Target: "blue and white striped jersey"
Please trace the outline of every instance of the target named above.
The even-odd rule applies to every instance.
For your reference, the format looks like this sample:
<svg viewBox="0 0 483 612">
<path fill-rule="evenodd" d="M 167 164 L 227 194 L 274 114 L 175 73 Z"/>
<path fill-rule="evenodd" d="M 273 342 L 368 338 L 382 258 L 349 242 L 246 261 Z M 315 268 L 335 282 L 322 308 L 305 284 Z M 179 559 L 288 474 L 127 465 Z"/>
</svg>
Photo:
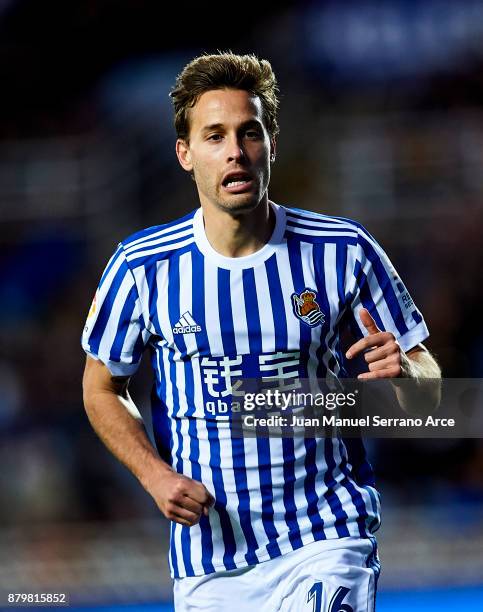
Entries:
<svg viewBox="0 0 483 612">
<path fill-rule="evenodd" d="M 295 375 L 305 378 L 343 377 L 345 373 L 339 340 L 342 322 L 348 322 L 360 338 L 366 333 L 356 314 L 361 307 L 367 307 L 380 329 L 392 331 L 405 351 L 427 338 L 426 324 L 383 250 L 363 227 L 352 221 L 271 204 L 277 217 L 273 235 L 265 247 L 250 255 L 231 259 L 218 253 L 210 245 L 205 234 L 201 208 L 176 221 L 136 233 L 120 244 L 104 271 L 81 341 L 86 352 L 103 361 L 114 375 L 127 376 L 135 373 L 144 349 L 149 346 L 156 381 L 152 413 L 155 438 L 160 455 L 178 471 L 203 483 L 216 499 L 215 507 L 192 528 L 171 523 L 170 564 L 173 577 L 193 576 L 255 564 L 283 554 L 316 540 L 354 536 L 368 537 L 379 527 L 379 497 L 360 441 L 345 443 L 342 439 L 266 438 L 242 438 L 234 436 L 227 408 L 233 378 Z"/>
</svg>

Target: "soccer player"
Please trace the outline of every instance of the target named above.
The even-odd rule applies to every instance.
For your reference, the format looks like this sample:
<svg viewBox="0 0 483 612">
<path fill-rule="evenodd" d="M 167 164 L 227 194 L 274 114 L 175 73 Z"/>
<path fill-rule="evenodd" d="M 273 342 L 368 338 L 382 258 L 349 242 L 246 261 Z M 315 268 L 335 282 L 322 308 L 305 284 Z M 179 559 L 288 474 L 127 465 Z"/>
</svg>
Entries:
<svg viewBox="0 0 483 612">
<path fill-rule="evenodd" d="M 84 331 L 82 344 L 88 354 L 84 378 L 84 399 L 89 421 L 111 452 L 132 471 L 171 523 L 170 559 L 176 611 L 223 611 L 234 605 L 239 610 L 353 612 L 373 611 L 379 565 L 374 534 L 379 525 L 379 495 L 374 486 L 372 470 L 357 442 L 347 446 L 340 437 L 314 438 L 295 437 L 245 438 L 234 435 L 229 402 L 236 378 L 337 378 L 346 375 L 339 335 L 348 324 L 358 336 L 345 357 L 349 359 L 363 353 L 369 369 L 362 378 L 435 378 L 440 375 L 437 363 L 421 343 L 429 336 L 425 323 L 383 250 L 369 233 L 356 222 L 301 210 L 269 201 L 270 169 L 276 158 L 278 87 L 270 63 L 253 56 L 222 53 L 197 57 L 182 70 L 171 93 L 177 134 L 176 153 L 180 164 L 195 180 L 200 206 L 183 218 L 138 232 L 121 242 L 104 271 Z M 144 349 L 149 348 L 155 379 L 152 414 L 157 451 L 152 446 L 128 391 L 129 378 L 136 372 Z M 395 385 L 400 404 L 410 410 L 403 388 Z M 429 399 L 433 408 L 439 402 L 436 390 Z"/>
</svg>

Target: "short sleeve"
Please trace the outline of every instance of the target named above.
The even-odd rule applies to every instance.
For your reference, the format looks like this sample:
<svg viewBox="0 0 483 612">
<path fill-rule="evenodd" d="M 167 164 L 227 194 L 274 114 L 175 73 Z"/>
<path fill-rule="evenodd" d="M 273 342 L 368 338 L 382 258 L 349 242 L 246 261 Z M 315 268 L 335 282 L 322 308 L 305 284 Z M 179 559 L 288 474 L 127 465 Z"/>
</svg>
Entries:
<svg viewBox="0 0 483 612">
<path fill-rule="evenodd" d="M 86 353 L 94 358 L 102 361 L 115 376 L 129 376 L 135 373 L 139 365 L 146 342 L 149 335 L 144 325 L 139 296 L 134 277 L 127 263 L 122 245 L 119 245 L 117 250 L 109 261 L 102 276 L 88 315 L 82 336 L 82 346 Z"/>
<path fill-rule="evenodd" d="M 367 331 L 360 321 L 359 312 L 362 307 L 368 310 L 381 330 L 392 332 L 403 350 L 407 351 L 426 339 L 430 335 L 422 315 L 416 306 L 408 291 L 385 252 L 375 240 L 364 228 L 359 228 L 358 233 L 357 247 L 353 248 L 352 257 L 348 257 L 348 266 L 352 271 L 348 271 L 346 303 L 350 303 L 352 320 L 351 325 L 353 333 L 359 338 L 367 335 Z"/>
</svg>

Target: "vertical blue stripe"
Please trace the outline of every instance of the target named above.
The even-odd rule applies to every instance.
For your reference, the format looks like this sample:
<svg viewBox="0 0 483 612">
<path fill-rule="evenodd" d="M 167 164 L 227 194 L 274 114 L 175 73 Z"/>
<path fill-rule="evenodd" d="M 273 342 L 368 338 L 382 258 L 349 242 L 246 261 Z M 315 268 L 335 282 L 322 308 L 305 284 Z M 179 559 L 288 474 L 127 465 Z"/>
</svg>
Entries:
<svg viewBox="0 0 483 612">
<path fill-rule="evenodd" d="M 347 323 L 346 319 L 347 315 L 346 306 L 345 279 L 347 264 L 347 249 L 348 245 L 343 243 L 337 242 L 336 249 L 336 262 L 337 284 L 339 311 L 339 319 L 336 331 L 332 341 L 329 345 L 336 355 L 336 359 L 340 369 L 339 377 L 347 377 L 348 373 L 346 367 L 345 357 L 342 353 L 340 343 L 340 330 L 344 330 Z"/>
<path fill-rule="evenodd" d="M 325 364 L 323 358 L 328 348 L 326 344 L 326 336 L 331 323 L 330 306 L 327 294 L 324 262 L 325 252 L 325 243 L 320 244 L 314 244 L 313 249 L 313 264 L 317 288 L 317 300 L 322 311 L 325 315 L 325 320 L 321 328 L 320 343 L 316 351 L 317 361 L 317 378 L 324 379 L 327 373 Z M 334 359 L 331 355 L 328 361 L 328 367 L 333 373 L 335 368 Z M 334 336 L 336 330 L 334 329 L 329 333 L 328 339 Z"/>
<path fill-rule="evenodd" d="M 180 298 L 179 257 L 174 256 L 170 259 L 168 275 L 168 312 L 170 321 L 172 327 L 176 323 L 180 316 Z M 176 420 L 176 429 L 179 447 L 176 453 L 177 457 L 176 468 L 179 473 L 182 473 L 182 461 L 183 441 L 181 433 L 181 419 L 179 415 L 180 406 L 179 397 L 180 388 L 178 388 L 176 376 L 176 366 L 173 356 L 173 351 L 169 351 L 170 371 L 170 378 L 172 382 L 173 390 L 173 416 Z M 181 526 L 181 542 L 183 561 L 188 575 L 193 575 L 193 569 L 190 557 L 190 535 L 188 526 Z M 186 354 L 186 347 L 182 334 L 178 334 L 178 341 L 182 349 Z M 180 392 L 184 392 L 183 388 Z"/>
<path fill-rule="evenodd" d="M 360 277 L 361 281 L 360 292 L 360 300 L 363 306 L 368 309 L 370 313 L 374 319 L 377 325 L 380 330 L 385 331 L 385 326 L 380 316 L 375 303 L 373 300 L 368 281 L 366 276 L 361 269 Z"/>
<path fill-rule="evenodd" d="M 258 300 L 257 299 L 257 292 L 255 282 L 254 269 L 244 269 L 242 273 L 243 287 L 247 325 L 249 346 L 251 354 L 258 355 L 262 353 L 262 341 L 261 337 L 262 333 L 260 321 Z M 263 307 L 268 307 L 268 305 L 263 305 Z"/>
<path fill-rule="evenodd" d="M 168 349 L 169 378 L 171 382 L 173 399 L 172 416 L 176 424 L 176 431 L 178 446 L 176 453 L 176 457 L 175 468 L 178 473 L 182 473 L 182 463 L 181 456 L 183 448 L 183 440 L 181 434 L 181 421 L 178 415 L 180 406 L 179 401 L 179 390 L 177 382 L 176 367 L 174 360 L 174 351 Z M 179 264 L 178 259 L 174 258 L 170 261 L 168 273 L 168 314 L 172 327 L 179 317 Z"/>
<path fill-rule="evenodd" d="M 295 293 L 300 294 L 305 288 L 305 283 L 303 273 L 301 251 L 301 242 L 291 237 L 287 242 L 289 260 Z M 307 366 L 309 358 L 309 349 L 311 342 L 311 328 L 306 324 L 299 320 L 300 332 L 300 352 L 301 376 L 307 376 Z"/>
<path fill-rule="evenodd" d="M 137 292 L 135 287 L 133 284 L 127 296 L 121 312 L 114 341 L 111 347 L 109 359 L 112 361 L 120 362 L 122 349 L 130 324 L 134 310 L 137 297 Z"/>
<path fill-rule="evenodd" d="M 200 347 L 208 347 L 208 341 L 206 331 L 204 300 L 204 271 L 203 260 L 197 249 L 193 249 L 192 254 L 192 313 L 194 320 L 201 326 L 201 331 L 194 335 L 200 352 Z M 213 536 L 210 522 L 208 517 L 202 515 L 199 524 L 201 532 L 202 562 L 205 573 L 210 573 L 215 571 L 212 560 L 213 558 Z M 199 456 L 199 444 L 197 461 L 193 466 L 193 477 L 197 480 L 201 482 L 201 468 L 198 462 Z M 209 463 L 211 466 L 211 456 Z"/>
<path fill-rule="evenodd" d="M 269 541 L 266 548 L 271 558 L 279 556 L 281 552 L 276 540 L 279 536 L 274 523 L 273 496 L 273 490 L 271 474 L 271 463 L 269 439 L 265 437 L 257 437 L 258 468 L 260 481 L 260 491 L 262 502 L 262 522 Z"/>
<path fill-rule="evenodd" d="M 358 516 L 356 520 L 358 527 L 360 536 L 364 538 L 368 536 L 366 529 L 366 521 L 368 515 L 364 500 L 361 494 L 356 488 L 353 483 L 353 476 L 349 469 L 347 462 L 347 453 L 346 448 L 342 439 L 339 439 L 339 450 L 341 458 L 341 463 L 340 468 L 342 472 L 346 477 L 344 480 L 344 485 L 347 489 L 351 497 L 353 503 L 358 513 Z"/>
<path fill-rule="evenodd" d="M 173 446 L 173 438 L 170 419 L 168 415 L 169 410 L 166 403 L 167 399 L 166 395 L 167 391 L 166 380 L 163 364 L 163 349 L 160 345 L 159 339 L 155 338 L 151 345 L 151 362 L 152 368 L 155 373 L 155 386 L 152 391 L 151 406 L 153 431 L 158 450 L 162 458 L 166 460 L 170 465 L 173 465 L 173 458 L 171 454 Z M 157 309 L 158 290 L 157 285 L 157 266 L 153 265 L 144 267 L 144 272 L 146 280 L 146 285 L 148 289 L 148 295 L 149 317 L 154 326 L 156 331 L 160 333 L 160 327 Z"/>
<path fill-rule="evenodd" d="M 179 577 L 179 572 L 177 558 L 176 548 L 174 540 L 174 535 L 176 523 L 172 522 L 170 524 L 170 542 L 169 553 L 174 576 L 177 578 Z"/>
<path fill-rule="evenodd" d="M 330 305 L 327 292 L 327 283 L 326 274 L 337 274 L 337 288 L 339 304 L 339 312 L 342 307 L 342 301 L 345 294 L 342 274 L 345 274 L 345 257 L 341 256 L 342 249 L 337 244 L 336 249 L 336 270 L 327 270 L 325 266 L 325 244 L 316 244 L 313 249 L 314 267 L 317 281 L 318 297 L 321 308 L 328 315 L 330 325 Z M 331 511 L 335 518 L 334 526 L 339 537 L 346 537 L 350 535 L 347 526 L 348 515 L 343 509 L 340 501 L 335 491 L 337 484 L 333 476 L 336 464 L 332 439 L 326 438 L 320 442 L 324 444 L 324 454 L 326 466 L 324 477 L 324 482 L 327 488 L 323 495 L 327 501 Z M 317 376 L 322 379 L 327 373 L 323 361 L 324 354 L 338 339 L 336 325 L 327 338 L 327 347 L 325 343 L 325 337 L 322 333 L 320 346 L 317 350 L 318 363 Z M 336 358 L 331 354 L 328 364 L 329 370 L 335 373 L 336 367 Z M 324 324 L 324 332 L 328 331 Z"/>
<path fill-rule="evenodd" d="M 287 323 L 282 290 L 277 264 L 276 256 L 274 253 L 265 263 L 266 270 L 272 309 L 275 331 L 275 351 L 288 351 L 288 340 Z"/>
<path fill-rule="evenodd" d="M 124 260 L 125 256 L 123 248 L 121 244 L 119 244 L 116 250 L 112 256 L 105 269 L 101 277 L 99 284 L 99 288 L 102 287 L 106 277 L 121 254 Z"/>
<path fill-rule="evenodd" d="M 357 438 L 342 439 L 346 449 L 349 462 L 352 467 L 352 477 L 357 485 L 365 489 L 369 495 L 374 518 L 369 525 L 368 529 L 371 533 L 379 527 L 380 520 L 377 509 L 377 504 L 374 493 L 375 481 L 374 474 L 372 466 L 367 457 L 367 453 L 362 440 Z"/>
<path fill-rule="evenodd" d="M 231 439 L 234 477 L 239 503 L 237 508 L 240 519 L 240 524 L 247 543 L 247 551 L 245 557 L 248 564 L 255 564 L 259 562 L 255 552 L 259 547 L 251 524 L 250 499 L 246 472 L 244 438 L 235 438 L 231 429 Z M 226 297 L 231 295 L 230 284 L 230 270 L 218 268 L 218 292 L 219 314 L 224 355 L 232 357 L 236 356 L 236 347 L 231 301 Z"/>
<path fill-rule="evenodd" d="M 304 488 L 307 501 L 307 514 L 312 524 L 312 533 L 315 540 L 321 540 L 326 538 L 324 530 L 324 522 L 319 512 L 319 498 L 315 486 L 318 469 L 316 460 L 317 440 L 314 438 L 305 438 L 304 442 L 306 450 L 305 462 L 306 474 L 304 481 Z"/>
<path fill-rule="evenodd" d="M 115 275 L 107 292 L 100 308 L 98 316 L 89 337 L 89 345 L 91 352 L 97 355 L 99 351 L 99 347 L 115 302 L 117 298 L 120 287 L 126 275 L 130 273 L 126 262 L 124 261 L 119 268 Z"/>
<path fill-rule="evenodd" d="M 226 510 L 227 502 L 221 467 L 220 446 L 218 427 L 216 421 L 208 419 L 206 423 L 210 449 L 210 456 L 209 465 L 212 472 L 212 479 L 215 491 L 215 504 L 214 508 L 219 514 L 223 540 L 225 547 L 223 558 L 224 564 L 227 570 L 235 568 L 234 558 L 236 551 L 236 542 L 230 518 Z M 193 250 L 192 257 L 192 292 L 193 318 L 201 326 L 201 331 L 195 334 L 198 350 L 205 346 L 207 351 L 209 345 L 206 330 L 204 263 L 204 258 L 197 250 Z M 202 553 L 203 563 L 212 566 L 213 546 L 210 522 L 207 520 L 202 523 L 202 543 L 203 549 Z M 204 549 L 205 543 L 209 549 Z"/>
<path fill-rule="evenodd" d="M 340 309 L 342 310 L 345 304 L 345 278 L 347 263 L 347 245 L 337 242 L 336 247 L 336 263 L 337 285 L 338 297 Z"/>
<path fill-rule="evenodd" d="M 374 491 L 371 487 L 367 486 L 362 487 L 366 490 L 369 495 L 371 501 L 371 505 L 374 516 L 373 520 L 372 520 L 368 526 L 368 531 L 373 534 L 379 528 L 380 524 L 380 519 L 378 515 L 377 504 Z"/>
<path fill-rule="evenodd" d="M 186 415 L 188 422 L 188 438 L 190 446 L 189 460 L 191 467 L 192 478 L 198 482 L 202 482 L 201 473 L 201 467 L 199 461 L 199 439 L 196 424 L 197 420 L 193 416 L 196 409 L 194 401 L 194 385 L 193 368 L 191 360 L 185 360 L 183 364 L 185 372 L 185 386 L 186 400 L 188 404 Z M 215 571 L 212 562 L 213 547 L 211 535 L 211 527 L 208 518 L 203 514 L 200 519 L 199 526 L 201 532 L 202 550 L 202 564 L 206 574 Z M 186 538 L 188 545 L 191 546 L 188 530 Z"/>
<path fill-rule="evenodd" d="M 218 272 L 218 293 L 219 315 L 222 339 L 225 356 L 235 357 L 237 351 L 236 347 L 232 309 L 229 297 L 231 295 L 230 282 L 230 271 L 219 267 Z"/>
<path fill-rule="evenodd" d="M 285 509 L 285 521 L 289 529 L 289 537 L 293 550 L 300 548 L 303 544 L 300 534 L 300 529 L 297 520 L 296 513 L 297 509 L 295 501 L 295 462 L 294 439 L 289 437 L 282 439 L 284 464 L 283 469 L 284 481 L 283 498 Z"/>
<path fill-rule="evenodd" d="M 294 441 L 292 437 L 282 438 L 284 483 L 283 490 L 283 499 L 285 510 L 284 518 L 289 530 L 289 539 L 294 550 L 303 545 L 296 517 L 295 490 L 295 464 Z M 272 308 L 275 331 L 275 351 L 288 351 L 288 336 L 287 323 L 280 278 L 277 263 L 276 255 L 274 253 L 265 263 Z"/>
<path fill-rule="evenodd" d="M 391 278 L 388 275 L 382 262 L 380 257 L 371 244 L 362 236 L 360 236 L 360 244 L 367 259 L 371 262 L 375 277 L 381 289 L 385 301 L 391 314 L 400 335 L 404 335 L 408 330 L 401 309 L 400 304 L 395 293 Z"/>
<path fill-rule="evenodd" d="M 141 360 L 142 354 L 144 351 L 145 346 L 143 338 L 142 333 L 140 333 L 135 342 L 134 346 L 132 350 L 132 363 L 137 363 Z M 144 324 L 141 319 L 141 324 L 144 329 Z"/>
<path fill-rule="evenodd" d="M 324 475 L 324 481 L 327 487 L 327 490 L 324 495 L 328 502 L 332 512 L 336 519 L 334 525 L 337 531 L 338 537 L 346 537 L 350 536 L 347 524 L 348 515 L 344 510 L 340 501 L 335 491 L 337 484 L 333 476 L 336 465 L 334 457 L 334 441 L 330 438 L 326 438 L 322 441 L 324 444 L 324 453 L 327 469 Z"/>
<path fill-rule="evenodd" d="M 150 265 L 144 266 L 144 272 L 149 293 L 148 298 L 149 317 L 157 332 L 161 334 L 161 332 L 158 314 L 158 292 L 157 273 L 158 269 L 155 261 Z M 168 291 L 168 297 L 169 295 L 169 289 Z"/>
<path fill-rule="evenodd" d="M 225 549 L 223 556 L 223 561 L 224 565 L 227 570 L 235 569 L 234 556 L 236 552 L 236 544 L 233 530 L 229 516 L 226 509 L 227 503 L 227 497 L 225 492 L 221 467 L 220 446 L 217 425 L 216 421 L 209 419 L 206 422 L 211 455 L 210 462 L 215 490 L 215 504 L 214 509 L 219 513 L 220 523 Z"/>
<path fill-rule="evenodd" d="M 269 541 L 267 545 L 267 550 L 271 558 L 279 556 L 281 552 L 277 543 L 278 533 L 274 525 L 273 492 L 271 469 L 270 447 L 268 439 L 259 437 L 257 441 L 258 465 L 262 503 L 262 522 Z M 245 269 L 242 273 L 242 277 L 244 296 L 250 353 L 254 355 L 262 355 L 262 334 L 254 272 L 254 269 Z"/>
<path fill-rule="evenodd" d="M 307 514 L 312 525 L 312 534 L 316 540 L 325 539 L 324 527 L 324 522 L 318 510 L 318 497 L 315 487 L 315 482 L 317 470 L 316 459 L 316 440 L 312 438 L 305 438 L 304 442 L 306 450 L 305 462 L 306 474 L 304 481 L 304 489 L 307 501 Z M 287 242 L 288 248 L 289 260 L 291 269 L 295 292 L 299 294 L 305 287 L 302 264 L 301 247 L 300 242 L 292 238 Z M 300 344 L 301 376 L 307 376 L 307 365 L 309 357 L 309 349 L 311 342 L 311 328 L 300 320 Z"/>
<path fill-rule="evenodd" d="M 173 460 L 172 456 L 173 440 L 170 418 L 168 415 L 168 408 L 166 404 L 166 383 L 164 374 L 161 365 L 162 356 L 160 350 L 153 350 L 151 357 L 152 368 L 156 373 L 156 381 L 153 385 L 151 396 L 151 408 L 153 431 L 156 447 L 162 459 L 172 466 Z"/>
</svg>

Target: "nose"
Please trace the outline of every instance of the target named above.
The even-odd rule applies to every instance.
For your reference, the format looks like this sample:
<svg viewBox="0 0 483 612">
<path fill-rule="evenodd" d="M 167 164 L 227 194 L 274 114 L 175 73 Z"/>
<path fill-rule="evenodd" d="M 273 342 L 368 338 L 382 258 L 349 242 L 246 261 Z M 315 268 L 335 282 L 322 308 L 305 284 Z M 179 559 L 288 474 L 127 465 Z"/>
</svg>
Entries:
<svg viewBox="0 0 483 612">
<path fill-rule="evenodd" d="M 245 159 L 246 155 L 241 142 L 237 137 L 230 139 L 228 147 L 227 158 L 228 162 L 237 161 L 241 161 Z"/>
</svg>

